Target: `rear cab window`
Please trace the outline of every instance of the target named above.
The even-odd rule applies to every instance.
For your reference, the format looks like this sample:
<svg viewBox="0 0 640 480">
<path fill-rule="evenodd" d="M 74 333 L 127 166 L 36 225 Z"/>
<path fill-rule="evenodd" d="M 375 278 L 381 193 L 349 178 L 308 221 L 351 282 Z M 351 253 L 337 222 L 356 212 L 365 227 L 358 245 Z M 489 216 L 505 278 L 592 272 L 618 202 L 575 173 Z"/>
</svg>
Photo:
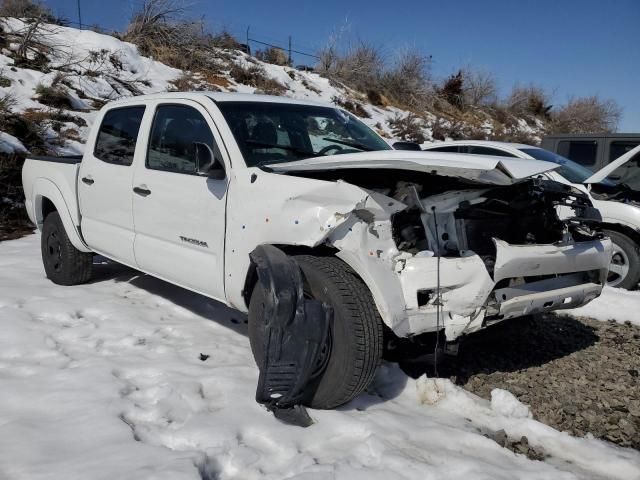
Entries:
<svg viewBox="0 0 640 480">
<path fill-rule="evenodd" d="M 129 166 L 132 164 L 139 131 L 145 108 L 144 106 L 132 106 L 112 109 L 106 112 L 103 118 L 96 140 L 94 151 L 94 156 L 104 162 L 118 165 Z"/>
</svg>

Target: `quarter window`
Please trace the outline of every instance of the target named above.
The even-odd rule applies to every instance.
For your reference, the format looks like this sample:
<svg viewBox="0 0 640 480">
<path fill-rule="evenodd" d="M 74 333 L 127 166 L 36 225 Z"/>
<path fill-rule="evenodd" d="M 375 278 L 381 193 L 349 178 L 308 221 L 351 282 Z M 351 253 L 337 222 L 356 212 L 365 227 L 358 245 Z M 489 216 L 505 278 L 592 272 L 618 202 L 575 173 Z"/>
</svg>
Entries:
<svg viewBox="0 0 640 480">
<path fill-rule="evenodd" d="M 147 157 L 147 167 L 152 169 L 191 174 L 198 173 L 199 159 L 209 157 L 201 154 L 207 147 L 213 152 L 215 158 L 220 158 L 212 133 L 204 117 L 194 108 L 183 105 L 162 105 L 157 108 L 152 127 Z"/>
<path fill-rule="evenodd" d="M 107 112 L 104 117 L 98 134 L 94 151 L 94 156 L 103 161 L 109 163 L 127 166 L 132 165 L 138 135 L 143 115 L 145 110 L 145 106 L 136 106 L 113 109 Z"/>
<path fill-rule="evenodd" d="M 597 151 L 598 145 L 596 141 L 592 140 L 582 140 L 580 141 L 560 141 L 558 144 L 558 152 L 560 155 L 570 159 L 577 163 L 589 167 L 596 165 L 597 155 Z"/>
</svg>

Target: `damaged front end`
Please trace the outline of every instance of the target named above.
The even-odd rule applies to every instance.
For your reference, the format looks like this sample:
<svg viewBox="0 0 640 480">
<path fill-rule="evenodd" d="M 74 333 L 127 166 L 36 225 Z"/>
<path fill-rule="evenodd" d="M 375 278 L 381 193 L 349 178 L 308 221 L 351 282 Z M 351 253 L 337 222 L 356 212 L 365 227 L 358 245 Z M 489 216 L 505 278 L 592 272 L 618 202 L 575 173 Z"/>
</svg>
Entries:
<svg viewBox="0 0 640 480">
<path fill-rule="evenodd" d="M 449 174 L 443 169 L 388 168 L 388 163 L 382 168 L 302 168 L 280 167 L 286 175 L 326 181 L 361 189 L 363 196 L 351 211 L 337 212 L 328 222 L 334 225 L 324 232 L 321 242 L 338 250 L 336 255 L 350 265 L 369 287 L 383 319 L 399 338 L 429 332 L 444 331 L 448 342 L 499 321 L 533 313 L 583 305 L 599 295 L 604 284 L 611 255 L 611 243 L 597 231 L 601 217 L 585 194 L 570 186 L 540 178 L 509 179 L 500 164 L 488 173 L 479 173 L 471 180 L 461 177 L 460 172 Z"/>
<path fill-rule="evenodd" d="M 605 280 L 610 253 L 610 243 L 597 231 L 601 216 L 584 193 L 569 186 L 548 180 L 531 179 L 510 186 L 445 192 L 425 197 L 421 185 L 413 185 L 415 201 L 411 207 L 391 218 L 394 237 L 399 249 L 413 255 L 403 260 L 399 275 L 407 303 L 407 330 L 413 333 L 432 330 L 427 326 L 435 322 L 444 326 L 447 339 L 451 340 L 501 320 L 539 312 L 583 305 L 599 295 Z M 425 273 L 434 271 L 439 280 L 428 279 Z"/>
</svg>

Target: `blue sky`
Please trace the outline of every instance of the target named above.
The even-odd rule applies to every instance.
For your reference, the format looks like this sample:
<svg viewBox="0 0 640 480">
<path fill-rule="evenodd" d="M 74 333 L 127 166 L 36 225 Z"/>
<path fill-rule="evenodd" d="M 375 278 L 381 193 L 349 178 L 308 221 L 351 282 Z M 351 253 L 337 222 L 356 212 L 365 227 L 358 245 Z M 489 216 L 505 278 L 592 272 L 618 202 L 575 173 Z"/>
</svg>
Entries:
<svg viewBox="0 0 640 480">
<path fill-rule="evenodd" d="M 389 56 L 403 47 L 414 47 L 433 57 L 433 74 L 438 77 L 447 76 L 462 65 L 494 72 L 502 91 L 507 91 L 516 83 L 527 84 L 531 82 L 542 85 L 553 92 L 555 104 L 564 103 L 571 95 L 582 96 L 595 94 L 616 100 L 624 109 L 619 131 L 640 133 L 640 0 L 550 0 L 528 1 L 524 0 L 392 1 L 388 0 L 258 1 L 225 1 L 185 0 L 193 16 L 202 17 L 214 29 L 225 27 L 242 39 L 249 25 L 252 37 L 268 42 L 286 45 L 288 36 L 292 35 L 294 48 L 311 52 L 325 44 L 332 33 L 341 30 L 345 31 L 344 38 L 362 38 L 378 46 Z M 134 0 L 81 0 L 83 23 L 100 25 L 109 29 L 122 29 L 138 2 Z M 71 21 L 77 21 L 77 0 L 51 0 L 44 2 Z M 296 63 L 313 61 L 298 55 Z"/>
</svg>

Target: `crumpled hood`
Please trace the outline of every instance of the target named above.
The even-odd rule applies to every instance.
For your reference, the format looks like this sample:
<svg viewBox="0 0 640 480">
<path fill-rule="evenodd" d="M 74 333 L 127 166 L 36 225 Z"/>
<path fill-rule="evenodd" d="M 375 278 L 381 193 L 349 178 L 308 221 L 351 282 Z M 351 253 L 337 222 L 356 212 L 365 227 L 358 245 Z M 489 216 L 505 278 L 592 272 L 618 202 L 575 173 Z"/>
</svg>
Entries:
<svg viewBox="0 0 640 480">
<path fill-rule="evenodd" d="M 558 165 L 544 161 L 480 155 L 433 152 L 417 152 L 388 150 L 317 157 L 293 162 L 267 164 L 263 166 L 274 172 L 305 172 L 350 169 L 389 169 L 410 170 L 457 178 L 492 185 L 509 185 L 517 183 L 529 177 L 555 169 Z"/>
</svg>

